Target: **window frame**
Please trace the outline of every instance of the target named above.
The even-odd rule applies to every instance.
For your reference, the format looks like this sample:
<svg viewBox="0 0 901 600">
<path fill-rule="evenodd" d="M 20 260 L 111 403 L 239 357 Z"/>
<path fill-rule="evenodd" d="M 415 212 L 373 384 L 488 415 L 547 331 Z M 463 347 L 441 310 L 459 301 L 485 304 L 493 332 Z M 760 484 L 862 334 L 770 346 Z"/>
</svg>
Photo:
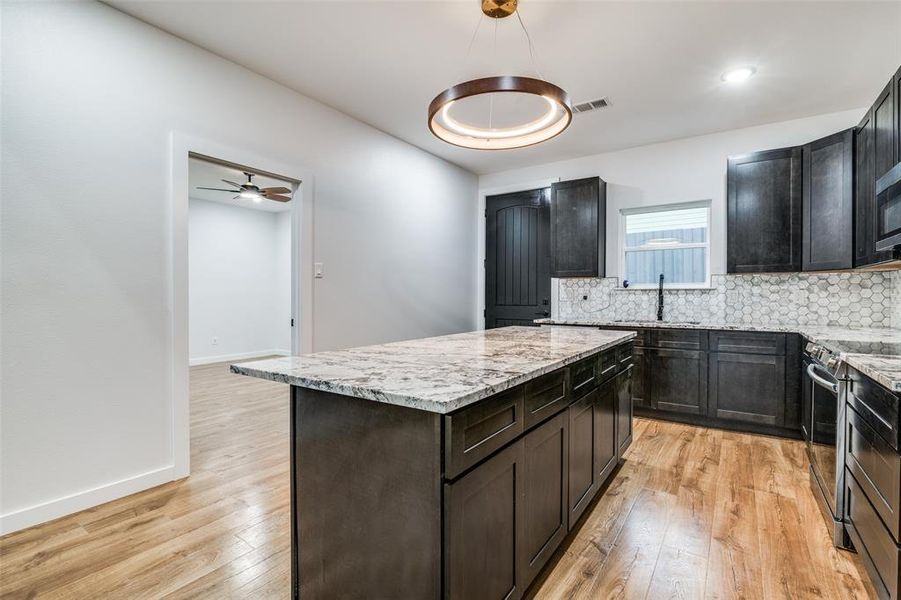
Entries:
<svg viewBox="0 0 901 600">
<path fill-rule="evenodd" d="M 711 280 L 711 263 L 712 221 L 711 199 L 695 201 L 654 205 L 619 209 L 619 235 L 618 254 L 620 282 L 626 279 L 626 252 L 631 249 L 626 246 L 626 217 L 630 215 L 663 212 L 692 208 L 704 208 L 706 213 L 707 229 L 707 242 L 686 243 L 678 248 L 690 248 L 705 247 L 705 269 L 706 277 L 704 282 L 690 283 L 669 283 L 664 281 L 664 289 L 712 289 Z M 626 288 L 619 286 L 617 290 L 641 290 L 658 289 L 658 284 L 635 283 Z"/>
</svg>

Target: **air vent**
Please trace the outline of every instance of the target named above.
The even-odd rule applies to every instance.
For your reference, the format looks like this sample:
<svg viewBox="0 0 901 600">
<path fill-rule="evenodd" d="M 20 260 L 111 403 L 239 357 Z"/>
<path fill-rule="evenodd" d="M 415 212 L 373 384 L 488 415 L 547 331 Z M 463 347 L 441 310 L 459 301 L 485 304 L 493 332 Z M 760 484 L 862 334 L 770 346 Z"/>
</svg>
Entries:
<svg viewBox="0 0 901 600">
<path fill-rule="evenodd" d="M 597 110 L 609 106 L 609 100 L 605 97 L 596 100 L 580 103 L 573 106 L 573 112 L 577 114 Z"/>
</svg>

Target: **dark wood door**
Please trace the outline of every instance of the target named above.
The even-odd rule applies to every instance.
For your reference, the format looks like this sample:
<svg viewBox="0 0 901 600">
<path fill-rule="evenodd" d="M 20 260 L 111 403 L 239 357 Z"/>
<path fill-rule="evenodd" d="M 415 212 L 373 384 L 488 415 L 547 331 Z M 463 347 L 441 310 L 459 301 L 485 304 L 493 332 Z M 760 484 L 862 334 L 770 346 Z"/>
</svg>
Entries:
<svg viewBox="0 0 901 600">
<path fill-rule="evenodd" d="M 801 185 L 802 161 L 800 148 L 794 147 L 760 152 L 729 158 L 727 172 L 727 272 L 734 273 L 801 271 L 802 202 Z"/>
<path fill-rule="evenodd" d="M 702 351 L 657 349 L 646 349 L 648 380 L 653 407 L 658 410 L 705 415 L 707 406 L 707 353 Z"/>
<path fill-rule="evenodd" d="M 486 280 L 485 329 L 515 325 L 533 325 L 535 319 L 550 316 L 550 220 L 549 189 L 538 189 L 529 191 L 486 197 L 486 253 L 485 274 Z"/>
<path fill-rule="evenodd" d="M 606 183 L 597 177 L 554 183 L 551 190 L 551 277 L 605 277 Z"/>
<path fill-rule="evenodd" d="M 803 150 L 803 189 L 802 266 L 805 271 L 852 269 L 854 250 L 853 240 L 854 148 L 854 129 L 849 129 L 804 145 Z"/>
<path fill-rule="evenodd" d="M 524 475 L 525 533 L 520 554 L 525 581 L 532 581 L 565 537 L 568 530 L 567 482 L 568 474 L 568 414 L 564 411 L 524 436 Z"/>
<path fill-rule="evenodd" d="M 616 456 L 621 459 L 625 452 L 631 444 L 633 436 L 632 426 L 633 418 L 632 388 L 634 367 L 631 367 L 616 376 L 615 383 L 616 409 L 616 424 L 615 428 L 616 446 Z"/>
<path fill-rule="evenodd" d="M 596 478 L 599 486 L 609 477 L 616 465 L 617 461 L 616 427 L 617 407 L 617 380 L 614 378 L 600 386 L 596 398 L 595 415 L 595 439 L 594 446 Z"/>
<path fill-rule="evenodd" d="M 784 426 L 785 402 L 785 356 L 780 356 L 753 354 L 739 354 L 714 352 L 709 354 L 709 400 L 708 415 L 720 419 L 765 425 Z"/>
<path fill-rule="evenodd" d="M 515 600 L 522 596 L 525 582 L 516 551 L 524 538 L 525 519 L 523 498 L 524 492 L 524 447 L 521 438 L 455 482 L 445 486 L 447 551 L 446 556 L 446 598 L 468 600 L 474 598 L 490 600 Z"/>
<path fill-rule="evenodd" d="M 569 426 L 569 461 L 568 478 L 569 530 L 574 526 L 594 496 L 597 489 L 594 448 L 595 432 L 595 407 L 597 400 L 598 389 L 596 387 L 571 405 L 568 410 Z"/>
<path fill-rule="evenodd" d="M 875 178 L 877 180 L 894 166 L 896 149 L 895 138 L 895 117 L 896 119 L 894 77 L 885 87 L 878 97 L 872 108 L 873 121 Z"/>
</svg>

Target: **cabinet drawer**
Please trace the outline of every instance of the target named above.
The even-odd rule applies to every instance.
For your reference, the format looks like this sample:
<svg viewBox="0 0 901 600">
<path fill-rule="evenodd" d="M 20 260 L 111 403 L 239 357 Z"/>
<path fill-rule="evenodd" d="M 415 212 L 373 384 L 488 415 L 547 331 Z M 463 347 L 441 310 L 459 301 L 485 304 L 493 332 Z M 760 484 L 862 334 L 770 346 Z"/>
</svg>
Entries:
<svg viewBox="0 0 901 600">
<path fill-rule="evenodd" d="M 453 478 L 517 437 L 524 431 L 524 386 L 518 386 L 453 413 L 445 416 L 445 453 L 446 457 L 445 474 L 447 478 Z"/>
<path fill-rule="evenodd" d="M 568 399 L 567 392 L 567 369 L 560 369 L 525 383 L 524 414 L 524 427 L 528 429 L 550 417 L 566 407 Z"/>
<path fill-rule="evenodd" d="M 619 345 L 616 349 L 616 362 L 617 366 L 616 371 L 621 372 L 628 368 L 633 362 L 633 345 L 630 343 Z"/>
<path fill-rule="evenodd" d="M 847 400 L 865 421 L 897 451 L 899 447 L 899 397 L 876 383 L 855 369 L 849 369 L 850 381 L 848 385 Z"/>
<path fill-rule="evenodd" d="M 846 438 L 846 465 L 853 474 L 857 482 L 866 494 L 870 502 L 896 541 L 899 537 L 899 494 L 901 494 L 901 457 L 850 405 L 847 409 Z"/>
<path fill-rule="evenodd" d="M 598 362 L 598 383 L 602 383 L 612 378 L 618 371 L 618 348 L 607 350 L 601 353 Z"/>
<path fill-rule="evenodd" d="M 598 356 L 592 356 L 573 364 L 570 368 L 571 393 L 573 398 L 579 397 L 597 384 L 597 376 Z"/>
<path fill-rule="evenodd" d="M 649 345 L 655 348 L 689 350 L 706 350 L 707 346 L 707 330 L 657 329 L 650 331 L 650 340 Z"/>
<path fill-rule="evenodd" d="M 896 599 L 898 591 L 899 559 L 899 549 L 851 472 L 846 474 L 845 483 L 846 528 L 855 547 L 862 556 L 873 583 L 882 597 Z"/>
<path fill-rule="evenodd" d="M 786 334 L 757 332 L 738 332 L 712 331 L 709 335 L 710 350 L 714 352 L 742 353 L 776 355 L 785 355 L 786 339 Z"/>
</svg>

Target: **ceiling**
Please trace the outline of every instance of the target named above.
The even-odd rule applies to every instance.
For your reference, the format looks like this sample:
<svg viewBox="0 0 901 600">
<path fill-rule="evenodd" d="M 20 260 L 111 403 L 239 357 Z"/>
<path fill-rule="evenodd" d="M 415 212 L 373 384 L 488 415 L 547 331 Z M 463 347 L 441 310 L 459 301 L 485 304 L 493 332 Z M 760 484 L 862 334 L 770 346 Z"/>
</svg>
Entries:
<svg viewBox="0 0 901 600">
<path fill-rule="evenodd" d="M 258 203 L 248 199 L 240 198 L 234 198 L 235 194 L 225 192 L 195 189 L 199 186 L 229 189 L 233 186 L 223 183 L 223 179 L 238 183 L 245 183 L 247 178 L 244 174 L 244 169 L 231 167 L 191 157 L 189 161 L 189 174 L 190 198 L 217 202 L 245 208 L 270 212 L 286 212 L 291 210 L 291 202 L 282 202 L 264 199 Z M 290 181 L 259 175 L 255 175 L 252 182 L 260 187 L 287 187 L 293 189 L 294 184 Z"/>
<path fill-rule="evenodd" d="M 534 74 L 525 40 L 516 18 L 498 21 L 496 46 L 493 21 L 485 17 L 469 55 L 467 49 L 481 14 L 478 0 L 414 1 L 285 1 L 251 0 L 231 2 L 144 0 L 111 0 L 111 5 L 476 173 L 492 172 L 701 134 L 868 106 L 901 61 L 901 1 L 803 2 L 733 1 L 705 2 L 590 2 L 521 0 L 520 11 L 534 43 L 538 67 L 544 77 L 566 89 L 575 103 L 607 96 L 612 106 L 576 116 L 571 127 L 558 138 L 531 148 L 502 151 L 478 151 L 452 147 L 431 136 L 426 123 L 427 104 L 446 87 L 471 78 L 501 74 Z M 727 85 L 719 78 L 725 69 L 746 63 L 757 66 L 757 75 L 742 85 Z"/>
</svg>

